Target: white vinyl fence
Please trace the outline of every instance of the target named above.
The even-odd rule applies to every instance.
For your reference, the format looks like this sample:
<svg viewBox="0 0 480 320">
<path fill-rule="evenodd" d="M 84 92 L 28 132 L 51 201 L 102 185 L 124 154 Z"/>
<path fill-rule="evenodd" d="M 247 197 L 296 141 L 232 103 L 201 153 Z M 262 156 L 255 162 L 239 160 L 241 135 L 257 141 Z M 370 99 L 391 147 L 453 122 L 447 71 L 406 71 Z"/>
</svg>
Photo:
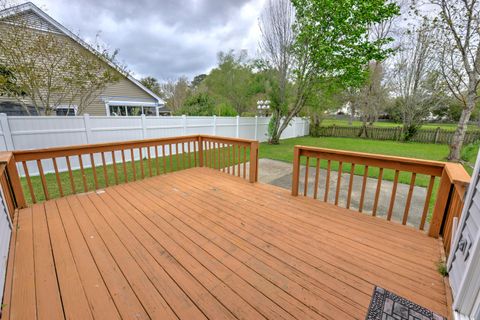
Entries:
<svg viewBox="0 0 480 320">
<path fill-rule="evenodd" d="M 199 134 L 204 134 L 252 139 L 262 142 L 267 140 L 268 123 L 270 118 L 266 117 L 199 117 L 193 116 L 147 117 L 143 116 L 133 117 L 81 116 L 70 117 L 60 116 L 8 116 L 0 113 L 0 151 L 34 149 L 61 146 L 144 139 Z M 308 119 L 298 118 L 293 119 L 282 135 L 282 139 L 290 138 L 308 135 L 309 129 Z M 59 170 L 63 171 L 67 167 L 63 160 L 58 162 Z M 53 168 L 46 164 L 45 171 L 52 172 Z M 33 165 L 31 174 L 36 174 L 37 169 Z M 77 167 L 77 163 L 72 163 L 73 168 Z M 19 167 L 20 173 L 23 173 L 23 169 Z"/>
</svg>

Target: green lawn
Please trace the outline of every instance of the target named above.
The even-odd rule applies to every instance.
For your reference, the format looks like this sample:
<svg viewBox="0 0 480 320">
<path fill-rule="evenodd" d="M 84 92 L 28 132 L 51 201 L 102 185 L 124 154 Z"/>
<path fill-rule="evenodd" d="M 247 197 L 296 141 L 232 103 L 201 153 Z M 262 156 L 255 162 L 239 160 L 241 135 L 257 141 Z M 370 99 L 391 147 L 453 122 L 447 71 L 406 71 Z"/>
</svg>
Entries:
<svg viewBox="0 0 480 320">
<path fill-rule="evenodd" d="M 455 130 L 457 124 L 441 123 L 429 123 L 422 125 L 421 129 L 435 129 L 439 127 L 446 130 Z M 323 126 L 330 126 L 334 124 L 338 126 L 349 126 L 349 121 L 347 120 L 328 119 L 324 119 L 321 124 Z M 385 122 L 375 122 L 373 126 L 376 127 L 394 127 L 401 126 L 401 123 Z M 362 121 L 353 121 L 351 126 L 359 127 L 362 125 Z M 470 125 L 468 130 L 473 130 L 480 129 L 476 125 Z"/>
</svg>

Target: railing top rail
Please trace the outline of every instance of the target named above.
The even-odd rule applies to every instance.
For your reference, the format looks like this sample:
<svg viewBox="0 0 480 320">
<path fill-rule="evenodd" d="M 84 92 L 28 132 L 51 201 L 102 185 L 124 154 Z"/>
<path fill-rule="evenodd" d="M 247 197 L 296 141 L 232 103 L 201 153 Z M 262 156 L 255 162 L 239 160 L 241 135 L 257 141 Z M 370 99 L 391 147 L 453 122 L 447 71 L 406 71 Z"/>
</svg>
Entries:
<svg viewBox="0 0 480 320">
<path fill-rule="evenodd" d="M 102 152 L 116 150 L 145 147 L 155 144 L 172 144 L 191 141 L 195 140 L 199 138 L 204 138 L 212 140 L 234 142 L 244 145 L 248 145 L 258 141 L 254 140 L 232 138 L 204 135 L 188 135 L 184 136 L 136 140 L 118 141 L 114 142 L 91 144 L 86 144 L 38 149 L 13 151 L 16 161 L 26 161 L 56 157 Z"/>
<path fill-rule="evenodd" d="M 306 156 L 315 157 L 320 154 L 324 154 L 324 159 L 328 159 L 347 162 L 351 161 L 357 164 L 372 165 L 384 168 L 413 172 L 437 176 L 441 176 L 446 162 L 437 161 L 403 157 L 385 155 L 379 154 L 359 152 L 314 147 L 298 145 L 294 147 L 299 149 L 299 155 Z"/>
<path fill-rule="evenodd" d="M 460 186 L 467 186 L 470 182 L 471 178 L 462 165 L 457 163 L 450 163 L 446 162 L 445 165 L 445 170 L 452 183 L 453 183 Z"/>
</svg>

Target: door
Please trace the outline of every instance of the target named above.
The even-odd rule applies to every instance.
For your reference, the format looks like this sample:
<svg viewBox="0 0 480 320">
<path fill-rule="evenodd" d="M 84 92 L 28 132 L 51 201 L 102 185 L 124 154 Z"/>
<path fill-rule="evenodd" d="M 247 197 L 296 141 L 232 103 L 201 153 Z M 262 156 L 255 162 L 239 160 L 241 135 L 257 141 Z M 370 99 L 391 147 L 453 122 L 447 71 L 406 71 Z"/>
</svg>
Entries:
<svg viewBox="0 0 480 320">
<path fill-rule="evenodd" d="M 479 177 L 480 173 L 480 158 L 478 155 L 471 182 L 465 199 L 465 203 L 461 217 L 453 238 L 453 243 L 447 264 L 449 275 L 449 280 L 453 295 L 454 300 L 453 305 L 457 319 L 478 319 L 480 307 L 480 272 L 477 271 L 480 269 L 480 181 Z"/>
</svg>

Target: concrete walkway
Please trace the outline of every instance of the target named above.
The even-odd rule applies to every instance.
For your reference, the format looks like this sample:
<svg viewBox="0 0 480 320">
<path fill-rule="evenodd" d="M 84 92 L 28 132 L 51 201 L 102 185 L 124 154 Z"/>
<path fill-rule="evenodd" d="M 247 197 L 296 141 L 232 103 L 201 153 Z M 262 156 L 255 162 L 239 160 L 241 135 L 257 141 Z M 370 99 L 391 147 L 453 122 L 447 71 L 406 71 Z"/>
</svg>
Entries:
<svg viewBox="0 0 480 320">
<path fill-rule="evenodd" d="M 265 183 L 291 190 L 292 176 L 292 164 L 270 159 L 259 159 L 259 181 Z M 415 227 L 419 226 L 426 196 L 426 188 L 415 186 L 412 198 L 411 207 L 408 218 L 408 224 Z M 402 221 L 407 195 L 408 195 L 409 185 L 399 183 L 397 187 L 397 193 L 394 207 L 392 220 L 397 221 Z M 385 218 L 388 210 L 393 183 L 392 181 L 383 180 L 382 183 L 377 211 L 377 216 Z M 377 179 L 368 177 L 366 189 L 363 212 L 371 215 L 377 183 Z M 362 186 L 363 176 L 354 176 L 350 208 L 354 210 L 358 210 Z M 342 208 L 346 206 L 347 196 L 350 174 L 343 172 L 342 177 L 339 199 L 339 204 Z M 330 178 L 330 182 L 328 202 L 334 203 L 338 176 L 337 172 L 332 171 Z M 321 202 L 324 198 L 326 171 L 321 168 L 320 175 L 318 193 L 318 197 Z M 315 168 L 310 168 L 309 173 L 309 182 L 308 193 L 310 197 L 313 197 L 314 182 L 315 176 Z M 303 191 L 305 172 L 305 167 L 301 166 L 299 193 L 303 195 Z M 424 229 L 428 230 L 428 221 Z"/>
</svg>

